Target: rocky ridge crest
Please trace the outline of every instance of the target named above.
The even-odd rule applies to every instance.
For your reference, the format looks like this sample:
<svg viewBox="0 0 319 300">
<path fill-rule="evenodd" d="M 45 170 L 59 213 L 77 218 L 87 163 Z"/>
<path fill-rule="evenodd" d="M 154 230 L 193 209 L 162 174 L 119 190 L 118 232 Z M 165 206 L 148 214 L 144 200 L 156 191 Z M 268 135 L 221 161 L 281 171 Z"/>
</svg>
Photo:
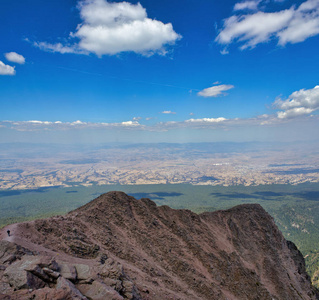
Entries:
<svg viewBox="0 0 319 300">
<path fill-rule="evenodd" d="M 286 241 L 270 216 L 260 205 L 241 205 L 228 210 L 205 213 L 198 215 L 188 210 L 175 210 L 165 206 L 157 207 L 155 203 L 148 199 L 137 200 L 121 192 L 110 192 L 63 216 L 59 216 L 41 220 L 10 225 L 1 231 L 0 254 L 0 299 L 179 299 L 318 299 L 318 292 L 311 284 L 310 279 L 305 270 L 304 259 L 293 243 Z M 9 227 L 13 237 L 6 237 L 6 231 Z"/>
</svg>

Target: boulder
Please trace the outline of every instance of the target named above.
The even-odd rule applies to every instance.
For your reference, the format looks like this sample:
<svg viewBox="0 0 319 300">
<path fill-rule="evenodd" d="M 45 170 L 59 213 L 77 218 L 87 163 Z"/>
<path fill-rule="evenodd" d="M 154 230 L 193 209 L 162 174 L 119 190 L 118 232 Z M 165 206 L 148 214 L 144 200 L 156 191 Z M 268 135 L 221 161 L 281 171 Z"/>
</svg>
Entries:
<svg viewBox="0 0 319 300">
<path fill-rule="evenodd" d="M 71 298 L 65 298 L 67 299 L 86 300 L 88 300 L 74 285 L 73 283 L 66 279 L 62 277 L 59 277 L 57 280 L 56 291 L 62 290 L 67 293 L 67 295 Z"/>
<path fill-rule="evenodd" d="M 103 278 L 105 277 L 117 280 L 121 278 L 120 277 L 124 276 L 123 268 L 121 264 L 117 262 L 115 262 L 112 258 L 108 258 L 105 262 L 105 264 L 101 265 L 98 271 L 98 274 Z"/>
<path fill-rule="evenodd" d="M 52 278 L 56 280 L 57 278 L 61 276 L 62 275 L 58 272 L 53 270 L 46 267 L 45 267 L 42 269 L 45 274 Z"/>
<path fill-rule="evenodd" d="M 93 300 L 123 300 L 124 298 L 116 291 L 112 288 L 103 283 L 102 283 L 98 281 L 95 281 L 91 284 L 83 284 L 77 285 L 78 289 L 82 292 L 82 294 Z"/>
<path fill-rule="evenodd" d="M 41 288 L 46 286 L 45 282 L 33 274 L 29 271 L 25 270 L 31 270 L 37 266 L 36 261 L 38 261 L 38 258 L 33 256 L 24 256 L 21 261 L 17 261 L 7 267 L 4 273 L 4 277 L 9 284 L 15 289 L 36 289 Z"/>
<path fill-rule="evenodd" d="M 130 281 L 128 280 L 124 280 L 122 283 L 123 288 L 122 293 L 123 294 L 125 299 L 140 299 L 137 292 L 136 292 L 134 284 Z"/>
<path fill-rule="evenodd" d="M 71 281 L 74 282 L 77 280 L 77 271 L 75 267 L 73 265 L 62 262 L 58 262 L 58 267 L 59 265 L 58 271 L 62 277 Z"/>
<path fill-rule="evenodd" d="M 90 283 L 94 281 L 93 275 L 89 266 L 84 264 L 75 264 L 74 266 L 76 270 L 77 274 L 77 280 L 82 282 L 85 283 Z"/>
<path fill-rule="evenodd" d="M 55 261 L 49 256 L 44 256 L 40 255 L 36 256 L 32 255 L 25 255 L 19 260 L 14 262 L 8 266 L 4 272 L 4 276 L 10 284 L 16 289 L 24 289 L 22 288 L 31 289 L 43 288 L 46 284 L 54 281 L 54 278 L 48 276 L 48 274 L 43 271 L 43 267 L 44 268 L 50 269 L 50 267 L 55 265 Z"/>
<path fill-rule="evenodd" d="M 0 264 L 9 264 L 19 259 L 25 254 L 32 254 L 32 252 L 22 247 L 8 241 L 2 240 L 0 242 Z"/>
<path fill-rule="evenodd" d="M 42 288 L 46 286 L 46 283 L 31 273 L 24 270 L 18 269 L 16 270 L 12 269 L 14 270 L 9 270 L 5 272 L 4 276 L 7 278 L 7 282 L 15 289 L 37 289 Z"/>
</svg>

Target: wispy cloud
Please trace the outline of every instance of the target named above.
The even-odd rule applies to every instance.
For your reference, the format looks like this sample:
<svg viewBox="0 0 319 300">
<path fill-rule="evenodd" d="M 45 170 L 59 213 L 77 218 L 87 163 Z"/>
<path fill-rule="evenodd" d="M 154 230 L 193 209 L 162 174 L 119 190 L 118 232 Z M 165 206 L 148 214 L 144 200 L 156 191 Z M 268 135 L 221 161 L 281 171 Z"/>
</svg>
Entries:
<svg viewBox="0 0 319 300">
<path fill-rule="evenodd" d="M 278 39 L 278 45 L 284 46 L 289 43 L 297 43 L 302 42 L 308 38 L 319 34 L 319 0 L 307 0 L 298 7 L 292 5 L 290 8 L 274 12 L 268 12 L 258 11 L 253 13 L 242 15 L 234 15 L 224 20 L 223 27 L 214 41 L 225 46 L 236 42 L 241 44 L 240 49 L 253 48 L 258 44 L 267 42 L 273 39 Z M 249 6 L 254 7 L 254 3 L 259 1 L 248 1 L 235 4 L 236 8 L 244 7 L 248 8 Z"/>
<path fill-rule="evenodd" d="M 10 53 L 5 53 L 5 56 L 8 61 L 20 64 L 24 64 L 25 62 L 25 58 L 21 55 L 15 52 L 8 52 Z"/>
<path fill-rule="evenodd" d="M 134 4 L 127 2 L 109 2 L 105 0 L 84 0 L 79 3 L 80 16 L 83 22 L 77 26 L 76 31 L 70 34 L 69 39 L 78 39 L 78 42 L 66 44 L 59 43 L 53 44 L 45 42 L 37 42 L 33 44 L 43 50 L 64 53 L 76 53 L 80 54 L 89 53 L 94 53 L 100 57 L 103 55 L 112 55 L 123 52 L 130 51 L 142 54 L 148 56 L 156 53 L 166 55 L 166 46 L 173 44 L 182 37 L 174 31 L 171 23 L 164 24 L 160 21 L 148 18 L 146 11 L 140 3 Z"/>
<path fill-rule="evenodd" d="M 119 128 L 126 129 L 137 128 L 141 129 L 145 126 L 140 124 L 136 121 L 125 121 L 117 123 L 103 123 L 84 122 L 79 120 L 71 122 L 51 121 L 30 120 L 28 121 L 0 121 L 0 125 L 3 127 L 21 131 L 28 131 L 51 130 L 63 130 L 86 129 L 114 129 Z"/>
<path fill-rule="evenodd" d="M 85 51 L 82 49 L 77 46 L 79 45 L 64 45 L 61 43 L 55 43 L 55 44 L 44 42 L 34 42 L 33 45 L 38 48 L 45 51 L 50 52 L 57 52 L 63 54 L 67 53 L 82 54 L 87 54 L 90 52 Z"/>
<path fill-rule="evenodd" d="M 0 62 L 0 75 L 15 75 L 16 73 L 15 68 L 11 66 L 4 64 L 1 60 Z"/>
<path fill-rule="evenodd" d="M 121 130 L 144 131 L 158 132 L 184 128 L 194 129 L 227 130 L 238 129 L 239 127 L 272 126 L 280 126 L 280 124 L 295 123 L 295 120 L 301 120 L 305 121 L 310 120 L 319 120 L 319 115 L 314 115 L 310 117 L 304 114 L 298 113 L 298 110 L 303 110 L 303 108 L 297 108 L 292 111 L 287 112 L 283 112 L 287 114 L 283 119 L 280 115 L 274 114 L 266 114 L 251 118 L 235 118 L 229 119 L 222 117 L 211 117 L 195 119 L 190 119 L 182 121 L 178 121 L 160 122 L 153 125 L 143 125 L 136 121 L 125 121 L 117 123 L 97 123 L 77 121 L 73 122 L 65 122 L 57 121 L 53 122 L 47 121 L 38 121 L 34 120 L 30 121 L 0 121 L 0 129 L 9 129 L 19 131 L 55 131 L 78 130 Z M 296 113 L 292 114 L 294 110 Z"/>
<path fill-rule="evenodd" d="M 261 0 L 249 0 L 251 1 L 246 1 L 240 2 L 235 4 L 234 9 L 235 11 L 242 10 L 247 10 L 245 9 L 253 10 L 257 10 L 257 8 Z"/>
<path fill-rule="evenodd" d="M 206 97 L 215 97 L 228 95 L 225 93 L 224 92 L 233 88 L 235 87 L 233 85 L 229 85 L 221 84 L 223 85 L 218 85 L 207 88 L 199 92 L 198 93 L 199 96 Z"/>
<path fill-rule="evenodd" d="M 176 112 L 170 111 L 162 111 L 162 114 L 176 114 Z"/>
<path fill-rule="evenodd" d="M 210 118 L 194 119 L 190 119 L 185 121 L 185 122 L 190 123 L 218 123 L 226 121 L 228 119 L 221 117 L 217 118 Z"/>
</svg>

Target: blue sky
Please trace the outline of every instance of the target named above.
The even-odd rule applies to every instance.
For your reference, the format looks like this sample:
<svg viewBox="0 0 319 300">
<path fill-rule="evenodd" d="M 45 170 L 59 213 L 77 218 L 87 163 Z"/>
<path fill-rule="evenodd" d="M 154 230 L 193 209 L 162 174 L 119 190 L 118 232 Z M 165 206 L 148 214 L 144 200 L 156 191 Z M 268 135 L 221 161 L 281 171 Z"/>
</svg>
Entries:
<svg viewBox="0 0 319 300">
<path fill-rule="evenodd" d="M 249 141 L 253 140 L 272 141 L 318 140 L 319 78 L 319 0 L 294 1 L 282 0 L 215 1 L 211 0 L 155 1 L 108 2 L 104 0 L 73 1 L 69 0 L 42 1 L 36 0 L 1 0 L 0 5 L 0 133 L 1 142 L 22 141 L 72 142 L 79 139 L 85 142 L 108 141 L 134 142 Z"/>
</svg>

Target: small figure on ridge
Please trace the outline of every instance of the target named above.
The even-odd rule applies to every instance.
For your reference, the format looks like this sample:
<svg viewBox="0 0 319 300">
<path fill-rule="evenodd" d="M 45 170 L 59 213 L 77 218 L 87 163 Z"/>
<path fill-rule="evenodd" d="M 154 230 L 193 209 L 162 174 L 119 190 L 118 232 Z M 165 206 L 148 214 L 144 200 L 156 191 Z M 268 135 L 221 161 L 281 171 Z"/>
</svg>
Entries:
<svg viewBox="0 0 319 300">
<path fill-rule="evenodd" d="M 10 238 L 10 230 L 7 230 L 7 233 Z"/>
</svg>

